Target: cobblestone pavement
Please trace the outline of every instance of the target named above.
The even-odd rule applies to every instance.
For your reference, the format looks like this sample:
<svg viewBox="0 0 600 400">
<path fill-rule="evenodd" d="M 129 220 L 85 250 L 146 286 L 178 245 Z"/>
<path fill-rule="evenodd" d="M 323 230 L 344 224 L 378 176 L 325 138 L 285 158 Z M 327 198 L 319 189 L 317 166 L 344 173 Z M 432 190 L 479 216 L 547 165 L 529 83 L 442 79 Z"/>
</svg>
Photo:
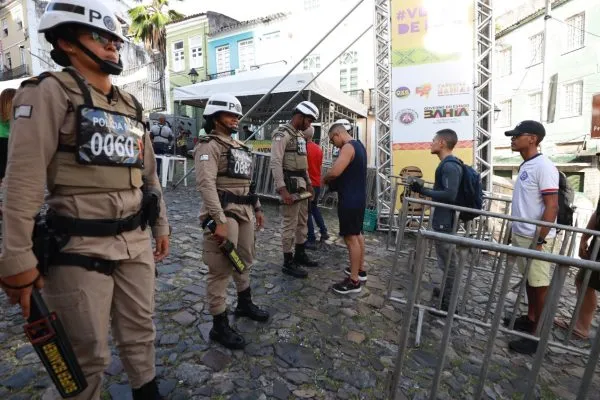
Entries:
<svg viewBox="0 0 600 400">
<path fill-rule="evenodd" d="M 173 231 L 171 256 L 159 266 L 159 276 L 156 287 L 157 369 L 161 393 L 169 399 L 281 399 L 304 398 L 327 399 L 383 399 L 387 397 L 385 387 L 397 353 L 398 328 L 402 323 L 402 305 L 384 302 L 384 287 L 389 278 L 391 254 L 385 250 L 385 235 L 370 232 L 366 237 L 368 280 L 361 293 L 349 296 L 337 295 L 329 287 L 344 276 L 342 271 L 347 265 L 347 251 L 339 239 L 326 243 L 315 254 L 323 266 L 311 269 L 309 279 L 297 280 L 281 274 L 280 225 L 278 205 L 265 204 L 268 227 L 257 235 L 257 260 L 252 273 L 252 288 L 255 301 L 270 310 L 272 317 L 265 325 L 232 317 L 233 324 L 251 342 L 244 351 L 230 351 L 208 340 L 211 321 L 205 302 L 207 267 L 201 262 L 202 236 L 197 220 L 199 200 L 192 186 L 165 191 Z M 23 335 L 23 320 L 17 307 L 9 307 L 4 294 L 0 296 L 0 399 L 39 399 L 51 384 L 33 350 Z M 453 331 L 440 393 L 442 399 L 470 399 L 479 373 L 488 331 L 461 323 Z M 430 386 L 438 356 L 444 320 L 426 314 L 421 347 L 411 349 L 398 392 L 400 399 L 425 399 Z M 499 334 L 485 392 L 490 399 L 515 399 L 523 390 L 524 380 L 533 358 L 508 352 L 507 346 L 510 336 Z M 575 398 L 587 358 L 551 350 L 547 355 L 536 390 L 538 397 L 546 399 Z M 104 399 L 131 399 L 126 376 L 115 351 L 106 375 Z M 466 312 L 481 316 L 489 289 L 491 276 L 476 274 L 472 296 Z M 334 211 L 323 210 L 331 233 L 338 231 Z M 596 373 L 590 398 L 600 398 L 600 382 Z M 405 290 L 407 276 L 400 275 L 397 287 L 401 296 Z M 233 283 L 229 289 L 231 309 L 236 298 Z M 423 292 L 431 290 L 425 281 Z"/>
</svg>

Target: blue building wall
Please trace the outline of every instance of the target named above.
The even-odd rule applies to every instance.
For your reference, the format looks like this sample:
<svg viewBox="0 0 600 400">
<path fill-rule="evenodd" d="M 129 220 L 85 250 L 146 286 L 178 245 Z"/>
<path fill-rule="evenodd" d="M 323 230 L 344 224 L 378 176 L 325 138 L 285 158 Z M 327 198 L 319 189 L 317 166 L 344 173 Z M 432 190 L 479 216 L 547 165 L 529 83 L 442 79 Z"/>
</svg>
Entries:
<svg viewBox="0 0 600 400">
<path fill-rule="evenodd" d="M 216 61 L 216 48 L 228 44 L 230 51 L 230 66 L 229 70 L 233 70 L 239 68 L 238 42 L 242 40 L 253 38 L 254 34 L 252 31 L 229 35 L 228 36 L 208 41 L 208 74 L 213 74 L 217 72 Z"/>
</svg>

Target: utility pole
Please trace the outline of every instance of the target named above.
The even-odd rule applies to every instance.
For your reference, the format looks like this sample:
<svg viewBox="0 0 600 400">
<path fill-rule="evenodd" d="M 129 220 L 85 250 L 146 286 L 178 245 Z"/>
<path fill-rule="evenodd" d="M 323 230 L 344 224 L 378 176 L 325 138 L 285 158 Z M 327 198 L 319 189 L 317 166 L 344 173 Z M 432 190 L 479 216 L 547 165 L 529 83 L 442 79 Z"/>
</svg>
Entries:
<svg viewBox="0 0 600 400">
<path fill-rule="evenodd" d="M 550 97 L 548 73 L 549 73 L 549 62 L 548 55 L 550 46 L 549 35 L 549 28 L 551 16 L 550 14 L 551 10 L 551 0 L 546 0 L 544 19 L 543 44 L 542 49 L 542 122 L 547 123 L 548 119 L 550 106 L 549 101 Z"/>
</svg>

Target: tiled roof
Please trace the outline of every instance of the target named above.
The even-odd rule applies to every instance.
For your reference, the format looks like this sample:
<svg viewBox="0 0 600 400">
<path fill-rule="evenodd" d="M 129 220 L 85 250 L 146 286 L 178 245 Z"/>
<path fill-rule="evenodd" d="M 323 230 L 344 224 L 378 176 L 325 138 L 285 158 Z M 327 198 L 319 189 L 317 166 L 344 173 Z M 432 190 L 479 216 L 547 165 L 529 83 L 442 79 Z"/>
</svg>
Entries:
<svg viewBox="0 0 600 400">
<path fill-rule="evenodd" d="M 218 34 L 237 29 L 251 26 L 263 23 L 266 23 L 284 18 L 288 15 L 288 13 L 281 12 L 277 13 L 254 19 L 240 22 L 222 27 L 222 28 L 211 33 L 210 36 L 218 35 Z"/>
<path fill-rule="evenodd" d="M 208 14 L 205 12 L 201 13 L 199 13 L 187 16 L 179 20 L 170 22 L 166 25 L 169 25 L 182 22 L 188 20 L 198 17 L 202 16 L 206 16 Z"/>
<path fill-rule="evenodd" d="M 504 36 L 522 26 L 540 17 L 545 15 L 545 8 L 541 8 L 535 12 L 507 27 L 502 29 L 496 33 L 495 38 L 498 39 Z M 558 7 L 563 5 L 572 0 L 554 0 L 551 5 L 552 11 Z"/>
</svg>

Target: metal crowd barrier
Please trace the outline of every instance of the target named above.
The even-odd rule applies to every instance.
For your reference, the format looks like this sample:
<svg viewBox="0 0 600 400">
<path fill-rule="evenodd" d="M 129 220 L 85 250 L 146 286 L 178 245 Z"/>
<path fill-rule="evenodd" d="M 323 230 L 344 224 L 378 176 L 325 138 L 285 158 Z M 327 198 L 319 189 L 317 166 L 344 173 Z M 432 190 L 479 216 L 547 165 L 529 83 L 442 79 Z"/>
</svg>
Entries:
<svg viewBox="0 0 600 400">
<path fill-rule="evenodd" d="M 549 346 L 571 353 L 588 356 L 587 365 L 581 383 L 577 399 L 583 399 L 587 397 L 600 352 L 600 334 L 597 334 L 590 351 L 569 345 L 570 340 L 590 278 L 592 271 L 600 271 L 600 263 L 572 257 L 579 242 L 578 235 L 600 236 L 600 232 L 574 227 L 515 217 L 509 215 L 482 210 L 476 210 L 420 199 L 405 197 L 402 208 L 412 203 L 430 207 L 432 213 L 439 207 L 454 210 L 456 221 L 460 212 L 465 211 L 480 214 L 475 220 L 467 223 L 464 235 L 457 233 L 458 222 L 454 224 L 454 233 L 432 232 L 430 220 L 428 230 L 421 225 L 417 232 L 416 246 L 409 250 L 407 272 L 411 275 L 406 298 L 392 296 L 392 290 L 397 273 L 397 262 L 401 253 L 400 248 L 401 240 L 397 244 L 388 289 L 388 300 L 406 305 L 399 341 L 399 350 L 391 382 L 389 398 L 396 398 L 398 383 L 408 350 L 409 335 L 414 309 L 418 309 L 415 343 L 419 346 L 425 309 L 440 315 L 447 315 L 434 379 L 430 391 L 430 399 L 436 399 L 440 384 L 453 325 L 455 320 L 490 330 L 477 387 L 473 398 L 478 399 L 482 398 L 496 338 L 500 332 L 540 342 L 529 375 L 525 399 L 533 399 L 535 385 L 546 351 Z M 526 264 L 523 276 L 527 276 L 532 260 L 541 260 L 556 264 L 539 324 L 534 335 L 513 330 L 520 308 L 525 286 L 525 279 L 521 284 L 508 326 L 504 327 L 501 323 L 514 266 L 517 262 L 515 257 L 526 257 Z M 421 287 L 430 251 L 429 246 L 435 242 L 450 243 L 452 253 L 458 253 L 459 259 L 456 268 L 448 311 L 440 310 L 452 254 L 448 258 L 443 273 L 440 300 L 432 306 L 422 303 Z M 551 340 L 551 330 L 569 268 L 584 269 L 583 281 L 567 334 L 562 343 Z M 562 236 L 559 242 L 559 254 L 548 253 L 535 250 L 535 240 L 531 241 L 530 248 L 522 248 L 508 245 L 513 222 L 523 222 L 537 226 L 535 238 L 542 226 L 560 230 Z M 473 274 L 475 270 L 494 274 L 485 310 L 477 310 L 465 316 L 465 307 L 470 299 L 468 295 Z M 483 227 L 482 220 L 496 219 L 502 221 L 503 231 L 500 244 L 482 237 Z M 480 267 L 482 251 L 492 252 L 492 268 Z M 596 261 L 600 246 L 600 240 L 597 240 L 591 252 L 591 259 Z M 461 290 L 465 268 L 468 274 Z M 482 320 L 475 318 L 483 313 Z"/>
<path fill-rule="evenodd" d="M 390 251 L 390 244 L 392 239 L 392 235 L 396 232 L 396 239 L 395 246 L 402 242 L 405 234 L 417 232 L 421 225 L 429 219 L 429 208 L 424 206 L 418 207 L 416 211 L 409 206 L 403 206 L 397 217 L 390 219 L 390 228 L 387 233 L 386 244 L 386 249 Z M 484 192 L 482 210 L 489 211 L 495 209 L 504 214 L 510 215 L 512 199 L 488 192 Z M 392 192 L 392 199 L 396 199 L 391 203 L 395 206 L 397 202 L 399 193 L 405 197 L 412 197 L 416 196 L 425 197 L 411 192 L 409 183 L 406 180 L 399 177 L 393 177 L 394 182 Z M 491 223 L 486 218 L 478 219 L 476 223 L 481 223 L 484 230 L 483 235 L 490 240 L 496 240 L 502 236 L 504 226 Z M 464 232 L 465 226 L 458 225 L 458 232 Z M 500 229 L 499 236 L 494 235 Z M 400 191 L 400 187 L 403 187 L 403 192 Z"/>
</svg>

